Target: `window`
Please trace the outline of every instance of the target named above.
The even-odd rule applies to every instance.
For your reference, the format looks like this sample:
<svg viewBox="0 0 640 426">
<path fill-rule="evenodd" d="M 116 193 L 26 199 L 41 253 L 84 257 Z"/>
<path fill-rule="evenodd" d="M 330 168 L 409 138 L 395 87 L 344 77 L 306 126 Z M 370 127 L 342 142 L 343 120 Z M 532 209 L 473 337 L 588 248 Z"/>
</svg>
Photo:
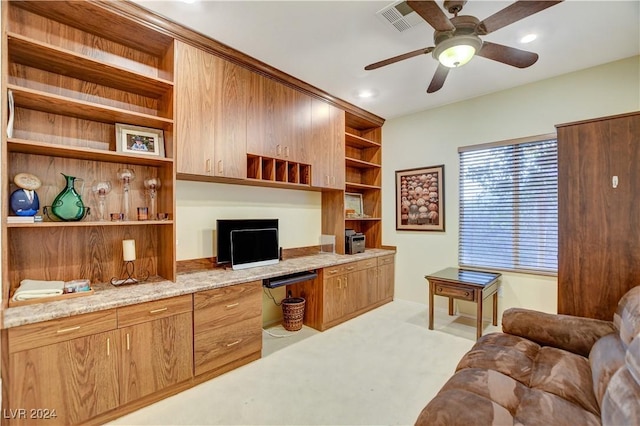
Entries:
<svg viewBox="0 0 640 426">
<path fill-rule="evenodd" d="M 460 148 L 460 202 L 459 265 L 465 267 L 480 267 L 523 272 L 550 274 L 557 274 L 558 216 L 558 184 L 557 141 L 554 134 L 522 140 Z"/>
</svg>

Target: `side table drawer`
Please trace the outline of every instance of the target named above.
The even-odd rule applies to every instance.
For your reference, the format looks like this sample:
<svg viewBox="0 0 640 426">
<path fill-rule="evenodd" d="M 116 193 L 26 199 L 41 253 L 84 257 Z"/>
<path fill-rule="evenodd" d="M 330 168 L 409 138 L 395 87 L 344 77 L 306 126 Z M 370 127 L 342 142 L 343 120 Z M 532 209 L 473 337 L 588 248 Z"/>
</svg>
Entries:
<svg viewBox="0 0 640 426">
<path fill-rule="evenodd" d="M 473 290 L 470 290 L 453 287 L 437 283 L 438 284 L 434 284 L 434 294 L 437 295 L 442 296 L 471 301 L 474 301 L 474 294 Z"/>
</svg>

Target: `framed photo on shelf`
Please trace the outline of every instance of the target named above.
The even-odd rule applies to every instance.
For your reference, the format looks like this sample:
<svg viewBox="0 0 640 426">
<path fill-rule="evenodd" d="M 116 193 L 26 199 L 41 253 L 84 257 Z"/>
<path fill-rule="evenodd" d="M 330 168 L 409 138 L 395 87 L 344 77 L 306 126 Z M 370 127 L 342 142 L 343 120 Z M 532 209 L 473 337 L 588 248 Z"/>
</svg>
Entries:
<svg viewBox="0 0 640 426">
<path fill-rule="evenodd" d="M 116 123 L 116 148 L 118 152 L 147 155 L 161 157 L 165 157 L 163 130 L 118 123 Z"/>
<path fill-rule="evenodd" d="M 444 205 L 444 165 L 434 166 L 396 171 L 396 230 L 428 231 L 445 231 L 444 222 L 445 218 Z"/>
<path fill-rule="evenodd" d="M 363 203 L 362 194 L 358 193 L 351 193 L 345 192 L 345 216 L 348 218 L 358 218 L 363 217 Z"/>
</svg>

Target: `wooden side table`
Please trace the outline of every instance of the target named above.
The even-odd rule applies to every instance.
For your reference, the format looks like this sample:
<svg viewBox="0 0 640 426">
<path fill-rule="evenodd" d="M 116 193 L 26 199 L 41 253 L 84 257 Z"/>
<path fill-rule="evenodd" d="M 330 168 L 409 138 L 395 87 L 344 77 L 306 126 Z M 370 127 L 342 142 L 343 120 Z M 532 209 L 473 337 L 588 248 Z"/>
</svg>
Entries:
<svg viewBox="0 0 640 426">
<path fill-rule="evenodd" d="M 477 330 L 477 340 L 482 334 L 482 314 L 483 300 L 493 294 L 493 325 L 497 327 L 497 292 L 500 282 L 501 273 L 494 273 L 477 271 L 455 268 L 447 268 L 424 277 L 429 281 L 429 329 L 433 331 L 434 315 L 434 295 L 444 296 L 449 298 L 449 315 L 453 315 L 453 300 L 455 299 L 471 301 L 477 303 L 477 318 L 476 322 Z"/>
</svg>

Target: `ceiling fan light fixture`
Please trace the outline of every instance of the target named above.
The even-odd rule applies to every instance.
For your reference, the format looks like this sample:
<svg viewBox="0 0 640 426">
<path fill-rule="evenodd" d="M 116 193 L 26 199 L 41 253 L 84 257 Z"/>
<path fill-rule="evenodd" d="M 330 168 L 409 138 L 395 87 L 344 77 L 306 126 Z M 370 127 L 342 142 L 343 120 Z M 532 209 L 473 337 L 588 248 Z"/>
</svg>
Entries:
<svg viewBox="0 0 640 426">
<path fill-rule="evenodd" d="M 460 36 L 457 36 L 444 40 L 437 45 L 433 51 L 433 55 L 442 65 L 450 68 L 459 67 L 469 62 L 481 47 L 482 43 L 481 39 L 476 35 L 464 35 Z"/>
</svg>

